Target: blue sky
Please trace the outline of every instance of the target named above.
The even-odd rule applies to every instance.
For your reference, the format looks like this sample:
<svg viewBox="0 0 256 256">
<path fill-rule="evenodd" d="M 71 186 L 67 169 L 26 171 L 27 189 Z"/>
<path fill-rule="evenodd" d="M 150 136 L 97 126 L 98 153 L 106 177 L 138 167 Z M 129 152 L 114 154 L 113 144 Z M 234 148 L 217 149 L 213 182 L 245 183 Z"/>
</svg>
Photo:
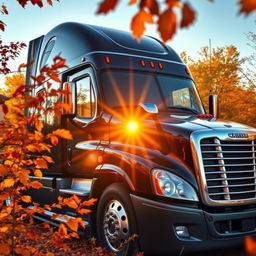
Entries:
<svg viewBox="0 0 256 256">
<path fill-rule="evenodd" d="M 7 41 L 23 41 L 27 43 L 30 40 L 48 32 L 52 28 L 60 23 L 68 21 L 74 21 L 105 26 L 129 31 L 131 18 L 137 10 L 136 6 L 127 6 L 128 0 L 121 0 L 116 10 L 106 15 L 95 15 L 100 0 L 60 0 L 60 2 L 54 1 L 54 8 L 47 5 L 41 9 L 35 6 L 29 5 L 24 9 L 18 5 L 17 0 L 7 1 L 3 3 L 7 5 L 10 15 L 2 16 L 2 20 L 7 24 L 6 32 L 2 33 L 2 40 Z M 208 0 L 191 0 L 191 5 L 198 11 L 197 21 L 188 29 L 179 30 L 173 40 L 167 43 L 171 46 L 179 53 L 184 50 L 196 58 L 198 50 L 209 43 L 209 38 L 211 38 L 213 47 L 229 45 L 232 44 L 237 46 L 242 56 L 246 56 L 250 55 L 252 50 L 247 44 L 246 33 L 250 31 L 256 32 L 256 11 L 246 18 L 242 15 L 238 15 L 239 7 L 236 0 L 216 0 L 213 4 Z M 148 25 L 146 34 L 153 36 L 158 37 L 155 26 Z M 26 50 L 21 55 L 19 62 L 26 62 Z M 17 64 L 13 64 L 12 69 L 15 69 Z"/>
</svg>

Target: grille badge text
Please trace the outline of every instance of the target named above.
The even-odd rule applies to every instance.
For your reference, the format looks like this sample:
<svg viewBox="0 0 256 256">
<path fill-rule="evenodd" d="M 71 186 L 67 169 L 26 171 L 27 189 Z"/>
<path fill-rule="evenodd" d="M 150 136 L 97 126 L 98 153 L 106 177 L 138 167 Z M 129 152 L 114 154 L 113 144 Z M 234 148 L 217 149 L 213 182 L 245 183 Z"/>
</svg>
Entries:
<svg viewBox="0 0 256 256">
<path fill-rule="evenodd" d="M 227 135 L 231 138 L 247 138 L 250 136 L 246 133 L 230 133 Z"/>
</svg>

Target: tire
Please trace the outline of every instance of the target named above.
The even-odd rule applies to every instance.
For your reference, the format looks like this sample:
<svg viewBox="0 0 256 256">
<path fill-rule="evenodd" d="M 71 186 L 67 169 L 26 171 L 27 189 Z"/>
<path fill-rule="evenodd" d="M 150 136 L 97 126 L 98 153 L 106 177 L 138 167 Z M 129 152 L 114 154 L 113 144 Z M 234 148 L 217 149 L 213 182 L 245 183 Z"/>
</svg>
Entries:
<svg viewBox="0 0 256 256">
<path fill-rule="evenodd" d="M 99 244 L 119 256 L 123 256 L 127 255 L 130 256 L 135 255 L 138 250 L 138 246 L 137 235 L 133 236 L 137 231 L 137 227 L 134 213 L 132 204 L 129 195 L 129 193 L 121 183 L 115 183 L 106 188 L 101 197 L 98 204 L 96 222 L 97 220 L 97 232 Z"/>
</svg>

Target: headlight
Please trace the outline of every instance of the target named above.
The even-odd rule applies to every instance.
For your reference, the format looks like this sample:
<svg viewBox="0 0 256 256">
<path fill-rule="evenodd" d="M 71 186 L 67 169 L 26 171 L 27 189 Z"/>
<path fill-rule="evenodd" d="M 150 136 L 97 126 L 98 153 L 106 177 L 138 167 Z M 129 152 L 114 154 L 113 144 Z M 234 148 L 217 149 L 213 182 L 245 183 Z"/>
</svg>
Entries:
<svg viewBox="0 0 256 256">
<path fill-rule="evenodd" d="M 192 186 L 187 182 L 181 178 L 173 174 L 163 170 L 155 169 L 152 173 L 153 178 L 153 182 L 156 194 L 162 196 L 178 199 L 188 200 L 195 201 L 199 201 L 196 193 Z"/>
</svg>

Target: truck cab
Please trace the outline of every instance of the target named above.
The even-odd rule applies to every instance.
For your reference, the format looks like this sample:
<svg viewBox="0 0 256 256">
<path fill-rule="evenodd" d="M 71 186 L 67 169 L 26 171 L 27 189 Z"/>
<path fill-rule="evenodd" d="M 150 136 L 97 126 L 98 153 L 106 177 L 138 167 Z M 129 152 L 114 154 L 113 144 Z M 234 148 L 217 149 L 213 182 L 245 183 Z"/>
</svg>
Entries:
<svg viewBox="0 0 256 256">
<path fill-rule="evenodd" d="M 44 187 L 31 193 L 33 200 L 43 205 L 56 202 L 59 195 L 64 196 L 75 194 L 84 199 L 95 198 L 99 199 L 91 214 L 87 219 L 87 231 L 98 238 L 100 244 L 118 255 L 132 255 L 137 251 L 142 251 L 146 254 L 159 255 L 167 254 L 178 255 L 182 252 L 189 252 L 237 245 L 243 243 L 244 236 L 256 234 L 256 129 L 235 122 L 217 120 L 217 110 L 215 97 L 211 96 L 210 115 L 206 113 L 195 84 L 189 70 L 175 51 L 154 38 L 146 36 L 139 41 L 133 38 L 130 33 L 107 28 L 77 23 L 65 23 L 56 27 L 45 35 L 31 41 L 28 54 L 28 63 L 34 62 L 27 70 L 27 84 L 31 84 L 31 75 L 36 76 L 43 66 L 49 64 L 54 57 L 59 54 L 66 59 L 68 67 L 61 71 L 60 76 L 63 82 L 53 84 L 54 88 L 67 89 L 70 93 L 68 97 L 48 97 L 46 104 L 62 101 L 69 104 L 72 109 L 71 113 L 63 113 L 60 119 L 49 113 L 43 119 L 45 132 L 60 128 L 70 130 L 74 138 L 69 141 L 62 141 L 52 150 L 52 156 L 55 162 L 45 171 L 44 176 L 40 181 Z M 63 213 L 70 219 L 75 216 L 72 211 L 65 209 Z M 51 217 L 55 212 L 46 211 L 46 216 Z M 44 88 L 40 88 L 33 92 L 36 96 Z M 138 235 L 130 239 L 134 234 Z"/>
</svg>

